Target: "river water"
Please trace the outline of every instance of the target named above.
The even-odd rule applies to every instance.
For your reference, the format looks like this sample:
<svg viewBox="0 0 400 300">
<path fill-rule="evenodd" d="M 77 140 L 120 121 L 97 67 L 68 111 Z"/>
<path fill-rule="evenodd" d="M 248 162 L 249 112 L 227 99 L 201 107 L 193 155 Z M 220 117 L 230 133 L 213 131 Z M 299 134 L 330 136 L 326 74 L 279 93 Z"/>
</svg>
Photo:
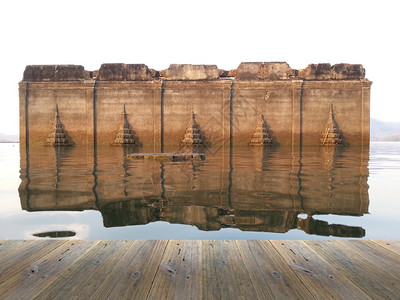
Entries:
<svg viewBox="0 0 400 300">
<path fill-rule="evenodd" d="M 18 144 L 0 144 L 0 239 L 38 239 L 58 237 L 85 239 L 320 239 L 331 238 L 399 239 L 400 219 L 398 215 L 400 208 L 400 143 L 371 143 L 370 147 L 324 148 L 319 147 L 235 148 L 224 148 L 205 150 L 206 159 L 202 161 L 183 161 L 177 162 L 149 160 L 136 160 L 126 157 L 129 152 L 146 152 L 146 149 L 125 149 L 116 147 L 90 148 L 81 147 L 57 149 L 49 147 L 33 147 L 26 149 Z M 169 152 L 178 152 L 183 149 L 165 149 Z"/>
</svg>

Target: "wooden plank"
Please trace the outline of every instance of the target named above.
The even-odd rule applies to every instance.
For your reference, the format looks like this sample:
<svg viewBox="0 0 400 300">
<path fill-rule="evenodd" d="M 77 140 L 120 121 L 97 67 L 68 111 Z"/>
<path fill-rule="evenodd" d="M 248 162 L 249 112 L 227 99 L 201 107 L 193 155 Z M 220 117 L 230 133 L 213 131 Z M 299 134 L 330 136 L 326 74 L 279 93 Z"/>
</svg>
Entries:
<svg viewBox="0 0 400 300">
<path fill-rule="evenodd" d="M 400 241 L 336 240 L 318 241 L 96 241 L 40 240 L 42 241 L 0 241 L 0 299 L 43 299 L 89 298 L 94 299 L 151 299 L 166 298 L 248 299 L 333 298 L 383 298 L 396 299 L 400 293 Z"/>
<path fill-rule="evenodd" d="M 137 257 L 129 264 L 127 271 L 120 278 L 117 283 L 113 288 L 109 296 L 110 299 L 143 299 L 147 297 L 153 283 L 154 277 L 161 261 L 168 241 L 146 241 L 145 245 L 140 250 Z"/>
<path fill-rule="evenodd" d="M 160 263 L 168 241 L 139 241 L 130 248 L 107 278 L 99 287 L 97 291 L 91 296 L 91 299 L 107 298 L 108 299 L 145 299 L 150 291 L 156 271 Z M 114 272 L 119 270 L 122 272 L 114 278 Z M 125 263 L 125 270 L 123 268 Z M 119 279 L 115 281 L 116 277 Z"/>
<path fill-rule="evenodd" d="M 197 299 L 201 295 L 202 289 L 202 267 L 201 263 L 202 255 L 201 250 L 202 246 L 201 241 L 184 241 L 183 250 L 182 248 L 181 257 L 179 257 L 179 253 L 172 258 L 176 258 L 178 267 L 177 270 L 177 275 L 175 279 L 177 292 L 175 294 L 175 299 L 183 298 L 188 299 Z M 172 250 L 171 253 L 177 253 Z M 165 268 L 162 272 L 165 273 Z M 171 243 L 172 246 L 175 243 Z M 177 242 L 177 246 L 179 246 Z"/>
<path fill-rule="evenodd" d="M 398 281 L 395 280 L 386 273 L 378 270 L 361 256 L 357 255 L 345 246 L 334 240 L 318 241 L 307 241 L 303 241 L 323 257 L 328 262 L 340 272 L 344 274 L 350 281 L 361 289 L 370 297 L 378 299 L 385 298 L 396 299 L 400 293 Z"/>
<path fill-rule="evenodd" d="M 252 281 L 254 287 L 257 295 L 257 298 L 262 299 L 274 299 L 274 293 L 267 282 L 271 282 L 273 290 L 275 283 L 273 282 L 279 278 L 273 276 L 273 271 L 267 272 L 267 270 L 270 266 L 261 265 L 261 269 L 257 261 L 256 257 L 260 257 L 265 254 L 263 250 L 261 253 L 257 253 L 258 248 L 254 246 L 251 249 L 248 241 L 240 240 L 241 241 L 236 241 L 243 260 L 249 273 L 249 276 Z M 281 293 L 287 295 L 283 289 Z"/>
<path fill-rule="evenodd" d="M 8 261 L 11 257 L 16 255 L 18 251 L 23 251 L 24 248 L 27 249 L 33 245 L 35 241 L 31 240 L 17 240 L 13 241 L 2 241 L 2 246 L 0 249 L 0 267 L 4 261 Z"/>
<path fill-rule="evenodd" d="M 370 242 L 373 242 L 399 255 L 400 255 L 400 241 L 390 240 L 374 240 Z"/>
<path fill-rule="evenodd" d="M 370 241 L 366 240 L 353 240 L 349 241 L 336 241 L 345 246 L 356 254 L 360 256 L 369 263 L 374 266 L 377 270 L 380 269 L 382 273 L 389 273 L 387 274 L 400 282 L 400 256 Z"/>
<path fill-rule="evenodd" d="M 38 296 L 39 299 L 52 299 L 56 297 L 65 299 L 76 298 L 87 299 L 92 294 L 111 271 L 122 255 L 126 252 L 133 242 L 129 241 L 101 241 L 88 252 L 69 269 L 60 275 L 60 277 L 56 280 L 47 288 L 42 291 Z"/>
<path fill-rule="evenodd" d="M 25 245 L 23 245 L 17 249 L 10 251 L 10 255 L 5 256 L 0 263 L 0 284 L 8 280 L 16 274 L 21 271 L 26 269 L 33 263 L 50 252 L 61 246 L 63 244 L 67 242 L 67 240 L 55 240 L 49 241 L 34 241 Z"/>
<path fill-rule="evenodd" d="M 186 240 L 188 241 L 170 241 L 167 246 L 161 262 L 157 271 L 152 287 L 148 296 L 149 299 L 197 299 L 201 297 L 202 286 L 201 277 L 201 241 Z"/>
<path fill-rule="evenodd" d="M 260 299 L 313 299 L 312 295 L 289 267 L 286 262 L 279 254 L 269 241 L 241 240 L 243 241 L 236 241 L 250 277 Z"/>
<path fill-rule="evenodd" d="M 202 299 L 253 299 L 257 297 L 257 295 L 254 288 L 245 265 L 235 242 L 235 241 L 220 240 L 218 241 L 201 241 L 202 270 L 201 268 Z"/>
<path fill-rule="evenodd" d="M 356 286 L 348 281 L 346 277 L 327 262 L 315 251 L 301 241 L 284 241 L 272 240 L 271 242 L 279 254 L 284 258 L 286 262 L 296 274 L 299 279 L 303 282 L 316 299 L 343 299 L 347 298 L 354 299 L 360 299 L 367 298 L 366 294 Z"/>
<path fill-rule="evenodd" d="M 1 257 L 8 254 L 9 253 L 8 250 L 12 248 L 15 249 L 15 247 L 18 247 L 18 244 L 21 244 L 25 242 L 21 240 L 0 240 L 0 260 L 1 258 Z"/>
<path fill-rule="evenodd" d="M 100 263 L 96 269 L 95 273 L 91 273 L 86 276 L 84 281 L 81 280 L 77 286 L 80 287 L 79 298 L 84 299 L 89 299 L 91 296 L 98 288 L 105 279 L 112 273 L 116 276 L 115 280 L 118 280 L 121 273 L 113 272 L 115 267 L 117 266 L 119 262 L 124 256 L 129 249 L 135 244 L 140 242 L 134 241 L 119 241 L 114 249 L 105 257 L 104 261 Z"/>
<path fill-rule="evenodd" d="M 2 261 L 7 260 L 6 256 L 15 255 L 16 250 L 22 247 L 31 247 L 28 245 L 32 244 L 33 241 L 13 240 L 3 240 L 1 241 L 0 242 L 0 266 Z"/>
<path fill-rule="evenodd" d="M 71 240 L 61 245 L 61 246 L 46 254 L 38 260 L 34 262 L 26 269 L 19 272 L 8 280 L 0 284 L 1 298 L 5 298 L 32 299 L 43 289 L 50 285 L 53 281 L 57 279 L 59 275 L 76 262 L 83 255 L 98 242 L 84 241 L 75 241 Z"/>
<path fill-rule="evenodd" d="M 119 280 L 120 276 L 122 276 L 131 260 L 136 256 L 138 251 L 143 247 L 144 241 L 133 241 L 133 244 L 127 250 L 112 270 L 108 274 L 104 281 L 103 280 L 96 290 L 90 297 L 92 299 L 97 299 L 109 294 L 111 290 Z"/>
</svg>

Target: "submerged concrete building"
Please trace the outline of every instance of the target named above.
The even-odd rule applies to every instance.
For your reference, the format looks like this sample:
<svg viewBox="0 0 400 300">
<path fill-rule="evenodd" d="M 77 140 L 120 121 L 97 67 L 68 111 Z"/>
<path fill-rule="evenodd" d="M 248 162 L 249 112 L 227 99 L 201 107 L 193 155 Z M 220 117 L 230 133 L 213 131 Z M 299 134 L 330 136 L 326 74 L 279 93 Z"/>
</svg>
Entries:
<svg viewBox="0 0 400 300">
<path fill-rule="evenodd" d="M 368 185 L 368 147 L 361 147 L 369 144 L 369 110 L 371 82 L 365 78 L 365 71 L 361 65 L 340 64 L 332 66 L 328 64 L 311 65 L 301 70 L 291 69 L 287 63 L 243 63 L 235 70 L 225 71 L 211 65 L 172 65 L 165 71 L 150 70 L 146 65 L 118 64 L 103 64 L 98 71 L 86 71 L 82 65 L 27 66 L 19 86 L 20 98 L 21 183 L 19 192 L 22 208 L 28 211 L 59 210 L 97 210 L 101 213 L 105 227 L 144 224 L 158 220 L 194 225 L 203 230 L 217 230 L 228 227 L 254 231 L 285 232 L 296 228 L 314 234 L 356 237 L 365 236 L 364 228 L 345 225 L 329 224 L 312 217 L 319 214 L 361 216 L 368 213 L 369 204 Z M 206 147 L 206 162 L 173 163 L 153 161 L 134 161 L 126 155 L 132 152 L 161 152 L 178 147 Z M 358 147 L 302 147 L 304 146 L 331 145 L 348 144 Z"/>
<path fill-rule="evenodd" d="M 57 130 L 70 145 L 115 145 L 115 140 L 132 141 L 156 152 L 163 151 L 165 147 L 179 146 L 187 132 L 188 124 L 194 121 L 207 146 L 213 148 L 223 145 L 246 146 L 266 140 L 267 144 L 303 146 L 313 145 L 343 143 L 354 145 L 369 145 L 370 93 L 371 81 L 365 78 L 365 70 L 361 65 L 341 64 L 312 64 L 301 70 L 294 70 L 285 62 L 241 63 L 236 70 L 224 71 L 213 65 L 172 65 L 164 71 L 153 70 L 142 64 L 103 64 L 98 71 L 86 71 L 83 66 L 69 65 L 55 65 L 27 66 L 19 86 L 20 110 L 20 141 L 22 145 L 45 145 L 51 133 L 52 141 Z M 332 135 L 327 124 L 335 124 Z M 326 141 L 328 137 L 338 139 Z M 258 142 L 253 142 L 258 135 Z"/>
<path fill-rule="evenodd" d="M 265 122 L 269 138 L 276 145 L 318 145 L 326 132 L 329 119 L 333 117 L 342 135 L 340 139 L 351 145 L 367 145 L 369 141 L 370 81 L 365 78 L 365 70 L 361 65 L 339 64 L 313 64 L 302 70 L 291 69 L 287 63 L 241 63 L 236 70 L 224 71 L 213 65 L 171 65 L 167 70 L 159 71 L 153 70 L 142 64 L 103 64 L 99 71 L 87 72 L 83 66 L 63 65 L 27 66 L 19 86 L 20 96 L 20 140 L 21 144 L 44 145 L 50 132 L 54 130 L 55 114 L 63 126 L 65 135 L 73 145 L 110 145 L 114 143 L 123 121 L 129 125 L 130 139 L 141 145 L 150 147 L 156 152 L 167 146 L 178 146 L 185 133 L 193 114 L 210 148 L 226 143 L 236 146 L 248 146 L 261 120 Z"/>
</svg>

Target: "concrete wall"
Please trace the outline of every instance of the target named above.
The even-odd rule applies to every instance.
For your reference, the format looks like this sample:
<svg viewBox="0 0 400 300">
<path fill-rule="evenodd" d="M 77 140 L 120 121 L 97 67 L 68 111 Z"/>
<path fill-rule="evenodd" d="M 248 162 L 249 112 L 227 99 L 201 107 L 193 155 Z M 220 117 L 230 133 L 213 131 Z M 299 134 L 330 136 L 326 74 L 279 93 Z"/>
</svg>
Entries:
<svg viewBox="0 0 400 300">
<path fill-rule="evenodd" d="M 263 115 L 268 126 L 274 142 L 280 145 L 291 145 L 294 138 L 297 137 L 297 141 L 293 143 L 298 143 L 299 125 L 300 120 L 298 119 L 299 109 L 297 108 L 300 97 L 300 90 L 301 82 L 293 81 L 235 81 L 234 86 L 233 103 L 232 105 L 233 109 L 232 128 L 233 142 L 235 146 L 246 145 L 248 144 L 262 115 Z"/>
<path fill-rule="evenodd" d="M 330 106 L 332 104 L 335 117 L 340 129 L 343 133 L 344 138 L 346 138 L 349 144 L 356 145 L 369 144 L 369 92 L 370 82 L 366 81 L 346 80 L 341 81 L 306 81 L 303 86 L 302 122 L 303 142 L 306 145 L 318 144 L 319 140 L 322 136 L 321 128 L 324 128 L 328 119 Z M 367 88 L 367 93 L 364 92 Z"/>
<path fill-rule="evenodd" d="M 230 130 L 230 97 L 231 81 L 227 80 L 221 80 L 217 81 L 166 81 L 164 84 L 164 89 L 163 106 L 164 118 L 163 122 L 164 126 L 164 144 L 167 146 L 177 146 L 183 137 L 190 121 L 192 110 L 195 114 L 196 120 L 209 144 L 215 148 L 227 143 L 229 144 Z"/>
<path fill-rule="evenodd" d="M 276 145 L 318 145 L 325 129 L 331 104 L 336 120 L 345 138 L 350 145 L 365 145 L 369 143 L 369 102 L 371 82 L 365 79 L 365 71 L 361 65 L 340 64 L 332 66 L 328 64 L 313 64 L 302 70 L 293 70 L 285 63 L 242 63 L 237 70 L 223 71 L 214 66 L 173 65 L 167 70 L 158 71 L 150 69 L 145 65 L 105 64 L 98 71 L 88 72 L 81 66 L 27 66 L 20 84 L 20 144 L 43 145 L 52 126 L 56 107 L 58 103 L 61 121 L 75 145 L 111 145 L 121 124 L 123 108 L 125 104 L 129 122 L 139 140 L 145 148 L 157 152 L 169 146 L 178 146 L 184 134 L 193 111 L 200 126 L 212 149 L 231 143 L 235 146 L 247 146 L 259 121 L 263 115 Z"/>
<path fill-rule="evenodd" d="M 77 145 L 93 144 L 94 138 L 94 109 L 93 105 L 94 89 L 94 81 L 77 82 L 70 81 L 64 82 L 20 82 L 20 93 L 22 100 L 20 97 L 20 142 L 24 144 L 28 143 L 31 145 L 43 145 L 46 141 L 48 134 L 53 127 L 57 103 L 59 107 L 60 118 L 73 142 Z"/>
<path fill-rule="evenodd" d="M 161 83 L 152 81 L 101 81 L 96 83 L 96 133 L 98 145 L 108 145 L 112 143 L 115 137 L 122 120 L 122 116 L 124 105 L 126 106 L 126 111 L 128 120 L 136 136 L 143 145 L 153 149 L 154 153 L 160 151 L 161 139 Z"/>
</svg>

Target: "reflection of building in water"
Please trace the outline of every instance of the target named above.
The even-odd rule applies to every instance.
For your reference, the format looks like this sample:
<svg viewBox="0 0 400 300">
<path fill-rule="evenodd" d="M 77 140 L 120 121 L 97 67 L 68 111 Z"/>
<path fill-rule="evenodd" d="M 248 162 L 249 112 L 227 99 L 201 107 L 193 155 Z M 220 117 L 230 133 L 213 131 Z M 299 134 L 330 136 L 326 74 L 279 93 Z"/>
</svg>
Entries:
<svg viewBox="0 0 400 300">
<path fill-rule="evenodd" d="M 312 213 L 321 214 L 355 215 L 360 216 L 368 212 L 369 201 L 367 180 L 368 174 L 367 162 L 365 156 L 369 154 L 364 151 L 355 151 L 351 148 L 338 148 L 334 149 L 320 149 L 321 154 L 313 156 L 314 151 L 308 150 L 310 153 L 303 156 L 303 165 L 302 188 L 301 193 L 304 211 Z M 315 167 L 320 161 L 320 167 Z"/>
<path fill-rule="evenodd" d="M 163 162 L 151 160 L 134 161 L 126 157 L 126 153 L 138 150 L 115 147 L 100 147 L 95 151 L 77 147 L 58 151 L 52 148 L 40 147 L 27 149 L 21 148 L 21 178 L 20 195 L 22 208 L 29 211 L 56 210 L 76 210 L 95 209 L 101 212 L 105 227 L 144 224 L 160 220 L 193 225 L 202 230 L 217 230 L 228 227 L 248 231 L 286 232 L 292 229 L 299 229 L 311 234 L 359 237 L 366 235 L 362 228 L 343 225 L 328 224 L 312 217 L 319 214 L 330 214 L 360 216 L 368 212 L 369 201 L 368 192 L 368 149 L 356 148 L 293 148 L 289 147 L 271 148 L 240 148 L 222 149 L 216 153 L 206 152 L 207 161 Z M 309 218 L 299 219 L 298 214 L 306 214 Z"/>
<path fill-rule="evenodd" d="M 313 234 L 325 236 L 351 237 L 365 237 L 365 230 L 360 227 L 349 226 L 337 224 L 328 224 L 328 222 L 313 219 L 311 216 L 308 216 L 307 219 L 297 219 L 297 228 L 302 230 L 309 234 Z"/>
<path fill-rule="evenodd" d="M 160 220 L 160 213 L 158 208 L 151 206 L 146 205 L 143 201 L 127 200 L 128 201 L 123 201 L 105 204 L 99 207 L 99 211 L 100 210 L 103 217 L 103 222 L 105 227 L 113 227 L 120 226 L 135 225 L 146 224 L 150 222 L 154 222 Z"/>
<path fill-rule="evenodd" d="M 95 197 L 93 193 L 93 152 L 82 149 L 66 147 L 57 148 L 43 147 L 31 147 L 27 153 L 21 146 L 21 183 L 19 190 L 22 208 L 29 211 L 54 210 L 82 210 L 95 208 Z"/>
</svg>

